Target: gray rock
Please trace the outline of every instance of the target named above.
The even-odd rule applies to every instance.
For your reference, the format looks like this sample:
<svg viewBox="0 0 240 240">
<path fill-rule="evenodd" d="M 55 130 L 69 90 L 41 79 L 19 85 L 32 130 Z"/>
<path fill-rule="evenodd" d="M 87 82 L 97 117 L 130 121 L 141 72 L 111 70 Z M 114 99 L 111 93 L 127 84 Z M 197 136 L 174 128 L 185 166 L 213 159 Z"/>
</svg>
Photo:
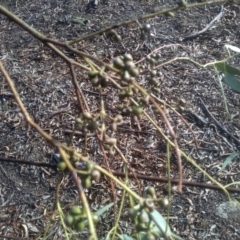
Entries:
<svg viewBox="0 0 240 240">
<path fill-rule="evenodd" d="M 228 220 L 232 220 L 236 221 L 240 223 L 240 206 L 237 202 L 231 201 L 227 202 L 225 202 L 217 206 L 215 214 L 221 218 L 228 219 Z"/>
</svg>

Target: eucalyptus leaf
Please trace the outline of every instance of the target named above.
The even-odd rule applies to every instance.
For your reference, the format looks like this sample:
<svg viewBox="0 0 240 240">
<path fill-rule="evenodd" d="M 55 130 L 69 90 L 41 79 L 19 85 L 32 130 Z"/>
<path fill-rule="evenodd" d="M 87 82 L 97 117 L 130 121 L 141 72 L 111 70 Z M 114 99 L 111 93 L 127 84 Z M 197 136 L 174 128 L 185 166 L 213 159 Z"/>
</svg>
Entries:
<svg viewBox="0 0 240 240">
<path fill-rule="evenodd" d="M 83 25 L 85 25 L 89 23 L 89 20 L 87 19 L 75 16 L 72 16 L 72 17 L 71 21 L 75 23 L 79 23 Z"/>
<path fill-rule="evenodd" d="M 240 48 L 230 45 L 226 44 L 225 46 L 227 49 L 231 49 L 231 50 L 236 52 L 239 53 L 240 53 Z"/>
<path fill-rule="evenodd" d="M 102 215 L 111 208 L 114 204 L 115 203 L 109 203 L 109 204 L 105 206 L 93 214 L 97 214 L 95 215 L 100 216 Z M 85 224 L 87 225 L 88 224 L 88 220 L 85 220 Z"/>
<path fill-rule="evenodd" d="M 228 86 L 235 91 L 239 93 L 240 93 L 240 81 L 234 76 L 226 72 L 225 75 L 225 81 Z"/>
<path fill-rule="evenodd" d="M 108 210 L 115 204 L 113 203 L 109 203 L 109 204 L 105 206 L 96 212 L 94 213 L 98 216 L 101 216 L 103 214 Z"/>
<path fill-rule="evenodd" d="M 119 238 L 122 240 L 137 240 L 125 234 L 121 234 L 123 235 L 119 235 Z"/>
<path fill-rule="evenodd" d="M 230 164 L 237 155 L 238 157 L 238 153 L 235 152 L 233 153 L 224 160 L 226 161 L 223 162 L 221 170 L 223 170 L 227 167 L 226 166 Z"/>
<path fill-rule="evenodd" d="M 110 240 L 110 235 L 106 235 L 108 236 L 104 239 L 106 240 Z"/>
<path fill-rule="evenodd" d="M 223 72 L 225 77 L 225 82 L 230 88 L 239 93 L 240 93 L 240 81 L 233 75 L 239 75 L 240 77 L 240 70 L 229 65 L 225 63 L 216 63 L 215 65 L 218 70 Z"/>
<path fill-rule="evenodd" d="M 240 70 L 227 64 L 224 62 L 218 62 L 220 63 L 216 63 L 215 65 L 218 70 L 223 72 L 224 73 L 228 73 L 232 75 L 240 75 Z"/>
<path fill-rule="evenodd" d="M 154 220 L 155 227 L 150 231 L 155 233 L 161 237 L 167 237 L 167 239 L 173 238 L 179 240 L 184 240 L 181 237 L 171 232 L 170 226 L 168 224 L 165 219 L 157 210 L 153 210 L 150 214 L 153 221 Z M 157 226 L 156 224 L 157 222 Z"/>
<path fill-rule="evenodd" d="M 182 240 L 182 238 L 175 234 L 171 232 L 170 226 L 168 224 L 165 219 L 157 210 L 154 210 L 148 214 L 151 216 L 148 219 L 149 222 L 151 219 L 151 232 L 159 236 L 160 237 L 165 237 L 170 238 L 172 237 L 179 240 Z M 141 240 L 145 240 L 146 236 L 146 233 L 142 232 L 139 235 Z M 140 205 L 137 205 L 133 207 L 135 210 L 140 209 Z M 142 211 L 144 211 L 143 209 Z"/>
</svg>

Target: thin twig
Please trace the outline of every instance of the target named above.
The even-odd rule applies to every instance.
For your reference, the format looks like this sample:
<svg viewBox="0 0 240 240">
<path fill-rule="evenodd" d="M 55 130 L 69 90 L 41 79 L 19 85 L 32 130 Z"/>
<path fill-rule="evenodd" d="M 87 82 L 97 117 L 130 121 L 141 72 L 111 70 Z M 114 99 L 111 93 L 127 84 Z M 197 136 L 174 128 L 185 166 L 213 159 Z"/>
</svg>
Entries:
<svg viewBox="0 0 240 240">
<path fill-rule="evenodd" d="M 129 20 L 113 25 L 101 30 L 97 31 L 93 33 L 88 34 L 74 40 L 66 42 L 70 45 L 74 44 L 87 39 L 90 38 L 94 37 L 98 35 L 101 35 L 106 32 L 110 30 L 118 28 L 125 25 L 129 25 L 133 23 L 137 23 L 143 20 L 148 19 L 154 18 L 157 16 L 163 15 L 168 13 L 171 12 L 175 12 L 181 10 L 183 10 L 187 8 L 191 8 L 201 6 L 205 6 L 203 5 L 215 3 L 224 2 L 224 0 L 211 0 L 213 1 L 208 1 L 200 2 L 192 4 L 188 4 L 185 6 L 179 6 L 167 9 L 144 15 L 136 19 Z"/>
<path fill-rule="evenodd" d="M 185 37 L 182 41 L 184 41 L 195 38 L 196 37 L 207 31 L 216 21 L 220 19 L 223 14 L 223 5 L 221 5 L 220 10 L 220 12 L 208 25 L 203 29 L 202 30 L 192 34 Z"/>
<path fill-rule="evenodd" d="M 208 117 L 212 119 L 215 124 L 216 124 L 220 131 L 224 132 L 225 133 L 234 140 L 235 143 L 239 145 L 237 146 L 239 149 L 240 145 L 240 140 L 238 139 L 229 132 L 225 127 L 220 124 L 218 120 L 214 117 L 208 109 L 205 104 L 201 98 L 199 98 L 199 99 L 201 103 L 201 105 L 203 109 L 206 113 Z"/>
<path fill-rule="evenodd" d="M 46 167 L 54 169 L 58 169 L 56 164 L 48 163 L 42 163 L 33 161 L 14 159 L 15 158 L 10 158 L 0 157 L 0 162 L 2 161 L 11 163 L 26 164 L 41 167 Z M 162 182 L 167 183 L 169 180 L 169 178 L 163 177 L 152 176 L 134 173 L 129 173 L 128 176 L 130 178 L 137 179 L 135 178 L 153 182 Z M 198 182 L 194 182 L 186 180 L 183 180 L 183 184 L 184 186 L 197 187 L 215 190 L 221 191 L 222 189 L 217 185 L 213 184 L 209 184 Z M 121 172 L 113 171 L 112 172 L 113 176 L 126 177 L 126 174 Z M 230 187 L 226 189 L 230 192 L 236 193 L 240 193 L 240 189 L 238 188 L 234 188 Z M 178 179 L 175 179 L 171 178 L 170 180 L 172 184 L 178 184 Z"/>
<path fill-rule="evenodd" d="M 149 95 L 149 99 L 157 109 L 161 115 L 162 118 L 165 123 L 166 124 L 173 139 L 173 143 L 175 150 L 177 158 L 178 167 L 179 175 L 179 179 L 178 190 L 181 194 L 182 192 L 182 177 L 183 179 L 182 172 L 182 163 L 181 156 L 177 141 L 176 135 L 164 111 L 159 106 L 151 95 Z M 147 113 L 145 113 L 145 115 L 157 128 L 157 129 L 162 137 L 168 142 L 169 142 L 169 140 L 163 133 L 157 125 Z M 135 82 L 131 83 L 140 91 L 145 95 L 148 95 L 147 91 Z M 131 99 L 134 104 L 138 104 L 132 99 Z"/>
<path fill-rule="evenodd" d="M 77 81 L 75 72 L 74 67 L 70 62 L 69 66 L 72 77 L 72 80 L 76 94 L 78 102 L 80 108 L 80 112 L 83 113 L 84 111 L 84 107 L 82 103 L 82 98 L 83 98 L 85 97 L 80 95 L 81 93 L 80 88 Z"/>
</svg>

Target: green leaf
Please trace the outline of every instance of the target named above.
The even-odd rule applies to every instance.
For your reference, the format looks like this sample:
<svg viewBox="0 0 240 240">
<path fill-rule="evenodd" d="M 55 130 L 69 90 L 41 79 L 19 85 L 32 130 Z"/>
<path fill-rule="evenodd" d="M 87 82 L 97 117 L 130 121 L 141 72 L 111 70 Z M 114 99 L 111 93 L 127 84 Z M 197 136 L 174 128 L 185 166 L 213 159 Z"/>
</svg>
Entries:
<svg viewBox="0 0 240 240">
<path fill-rule="evenodd" d="M 232 161 L 232 160 L 239 154 L 235 152 L 233 153 L 224 160 L 226 161 L 223 162 L 221 170 L 224 170 L 225 169 L 227 165 L 229 165 Z"/>
<path fill-rule="evenodd" d="M 156 221 L 158 224 L 158 226 L 155 225 L 153 229 L 153 231 L 157 233 L 159 236 L 163 237 L 165 235 L 169 238 L 172 234 L 170 227 L 162 215 L 156 210 L 155 210 L 150 213 L 152 218 L 153 220 L 154 218 L 154 225 Z M 160 227 L 161 229 L 158 228 Z M 164 232 L 165 234 L 162 233 Z"/>
<path fill-rule="evenodd" d="M 108 210 L 115 204 L 113 203 L 109 203 L 109 204 L 105 206 L 93 214 L 97 214 L 95 215 L 100 216 L 103 214 Z M 85 220 L 85 224 L 87 225 L 88 224 L 88 220 Z"/>
<path fill-rule="evenodd" d="M 215 65 L 218 70 L 223 72 L 224 73 L 228 73 L 234 75 L 240 75 L 240 70 L 227 64 L 224 62 L 218 62 L 220 63 L 216 63 Z"/>
<path fill-rule="evenodd" d="M 175 234 L 171 232 L 170 226 L 168 224 L 165 219 L 157 210 L 153 210 L 153 211 L 149 213 L 148 222 L 151 221 L 150 227 L 151 231 L 151 232 L 160 237 L 174 238 L 174 239 L 183 240 L 182 238 Z M 141 232 L 140 231 L 139 236 L 141 240 L 146 240 L 146 236 L 147 236 L 146 232 Z M 133 207 L 136 210 L 140 209 L 140 205 L 139 204 Z M 141 211 L 146 211 L 142 209 Z"/>
<path fill-rule="evenodd" d="M 135 239 L 125 234 L 121 234 L 123 235 L 119 235 L 119 238 L 122 240 L 135 240 Z"/>
<path fill-rule="evenodd" d="M 154 227 L 151 232 L 155 232 L 156 233 L 160 236 L 162 237 L 166 236 L 168 238 L 172 238 L 172 237 L 176 239 L 182 240 L 182 238 L 175 234 L 171 232 L 170 226 L 168 224 L 164 218 L 158 211 L 155 210 L 150 213 L 152 219 L 155 221 L 154 223 L 155 225 L 155 222 L 159 225 L 157 226 L 156 224 Z M 163 233 L 162 231 L 164 231 L 164 235 Z"/>
<path fill-rule="evenodd" d="M 225 63 L 221 62 L 222 63 L 216 63 L 215 65 L 218 70 L 223 72 L 225 76 L 225 82 L 229 87 L 235 91 L 240 93 L 240 81 L 234 76 L 232 75 L 239 75 L 240 77 L 240 70 L 229 65 Z"/>
<path fill-rule="evenodd" d="M 115 204 L 113 203 L 109 203 L 109 204 L 105 206 L 99 210 L 95 213 L 97 216 L 100 216 L 108 210 Z"/>
<path fill-rule="evenodd" d="M 151 221 L 151 227 L 150 225 L 151 231 L 151 232 L 160 237 L 164 237 L 165 236 L 168 238 L 172 237 L 176 239 L 182 240 L 182 238 L 175 234 L 171 232 L 170 226 L 168 224 L 165 219 L 157 210 L 154 210 L 148 214 L 152 217 L 148 217 L 148 221 Z M 139 236 L 141 240 L 145 240 L 146 238 L 146 232 L 141 232 L 140 231 Z M 140 205 L 139 204 L 133 207 L 136 210 L 140 209 Z M 141 210 L 144 211 L 146 210 Z M 156 224 L 157 222 L 157 226 Z"/>
<path fill-rule="evenodd" d="M 75 23 L 79 23 L 83 25 L 85 25 L 90 21 L 87 19 L 76 16 L 72 16 L 72 17 L 71 21 Z"/>
<path fill-rule="evenodd" d="M 225 81 L 228 86 L 235 91 L 239 93 L 240 93 L 240 81 L 234 76 L 226 72 L 225 75 Z"/>
</svg>

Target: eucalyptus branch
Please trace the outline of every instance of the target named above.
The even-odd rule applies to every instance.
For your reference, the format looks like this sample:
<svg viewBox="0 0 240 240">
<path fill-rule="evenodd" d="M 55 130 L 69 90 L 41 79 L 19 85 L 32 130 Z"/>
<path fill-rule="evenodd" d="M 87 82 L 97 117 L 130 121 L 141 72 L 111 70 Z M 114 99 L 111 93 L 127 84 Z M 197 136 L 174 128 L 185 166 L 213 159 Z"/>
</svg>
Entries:
<svg viewBox="0 0 240 240">
<path fill-rule="evenodd" d="M 77 172 L 70 163 L 65 152 L 61 149 L 63 148 L 58 148 L 59 152 L 62 158 L 67 165 L 67 167 L 70 172 L 72 176 L 80 198 L 82 201 L 83 207 L 87 215 L 87 217 L 89 225 L 89 229 L 91 236 L 94 239 L 92 240 L 97 240 L 97 237 L 93 221 L 91 212 L 87 199 L 80 181 L 77 175 Z"/>
<path fill-rule="evenodd" d="M 82 103 L 82 99 L 80 99 L 85 97 L 82 94 L 81 96 L 81 91 L 77 81 L 75 72 L 74 68 L 72 64 L 69 64 L 70 71 L 72 76 L 72 81 L 74 85 L 74 87 L 76 94 L 78 102 L 80 108 L 80 112 L 84 113 L 82 112 L 84 112 L 84 107 Z"/>
<path fill-rule="evenodd" d="M 126 165 L 131 172 L 132 172 L 133 176 L 135 176 L 135 179 L 137 182 L 139 190 L 140 192 L 140 187 L 141 185 L 138 178 L 137 178 L 135 173 L 133 169 L 131 167 L 129 163 L 125 157 L 120 149 L 116 146 L 114 146 L 114 147 L 120 156 L 123 160 Z"/>
<path fill-rule="evenodd" d="M 225 187 L 212 177 L 204 170 L 192 159 L 185 153 L 180 149 L 178 149 L 179 154 L 181 155 L 190 163 L 201 172 L 211 181 L 217 185 L 225 193 L 229 199 L 231 199 L 229 194 Z M 150 121 L 160 134 L 163 139 L 167 142 L 174 148 L 176 147 L 174 143 L 165 135 L 154 120 L 144 111 L 144 114 L 147 118 Z M 134 85 L 145 95 L 149 95 L 146 90 L 145 90 L 138 85 L 138 84 L 134 82 Z M 136 104 L 135 100 L 134 103 Z"/>
<path fill-rule="evenodd" d="M 62 52 L 53 45 L 54 44 L 65 48 L 74 53 L 75 53 L 81 57 L 86 57 L 93 60 L 100 64 L 100 65 L 105 66 L 114 71 L 118 71 L 112 67 L 112 66 L 105 63 L 99 59 L 93 56 L 78 50 L 77 49 L 72 47 L 66 43 L 55 40 L 48 38 L 44 35 L 35 29 L 33 28 L 24 21 L 16 16 L 16 15 L 9 11 L 7 9 L 0 5 L 0 13 L 1 13 L 6 16 L 24 29 L 41 42 L 49 47 L 58 55 L 62 58 L 69 63 L 74 64 L 84 69 L 89 71 L 91 69 L 69 58 Z"/>
<path fill-rule="evenodd" d="M 139 85 L 135 82 L 131 83 L 144 95 L 146 95 L 150 96 L 150 100 L 157 109 L 160 114 L 161 114 L 162 118 L 167 126 L 171 135 L 173 139 L 175 151 L 177 156 L 178 165 L 179 177 L 178 191 L 181 193 L 182 193 L 182 182 L 183 178 L 182 173 L 182 163 L 181 156 L 178 145 L 175 132 L 174 132 L 172 127 L 166 116 L 165 112 L 159 106 L 152 97 L 148 94 L 146 90 L 144 89 Z M 155 123 L 150 116 L 149 116 L 145 113 L 144 113 L 148 118 L 150 120 Z M 164 135 L 161 130 L 159 133 L 163 136 Z M 132 100 L 136 105 L 136 103 L 132 98 Z M 156 129 L 160 129 L 159 127 Z M 167 140 L 168 138 L 165 140 Z"/>
<path fill-rule="evenodd" d="M 122 188 L 126 190 L 126 192 L 127 192 L 131 195 L 132 195 L 133 198 L 138 201 L 142 201 L 143 200 L 142 197 L 141 197 L 136 193 L 130 189 L 131 188 L 125 186 L 125 184 L 112 174 L 108 172 L 108 171 L 101 167 L 97 165 L 95 165 L 95 169 L 99 171 L 104 175 L 111 179 Z"/>
<path fill-rule="evenodd" d="M 223 60 L 219 61 L 214 61 L 209 63 L 203 64 L 201 64 L 195 61 L 190 58 L 186 57 L 177 57 L 175 58 L 158 65 L 154 67 L 153 66 L 153 70 L 155 70 L 162 67 L 166 65 L 168 65 L 176 61 L 183 60 L 188 61 L 199 67 L 205 68 L 209 66 L 213 66 L 218 63 L 223 63 L 232 58 L 233 57 L 229 57 Z"/>
<path fill-rule="evenodd" d="M 123 210 L 124 205 L 126 196 L 126 191 L 127 190 L 123 189 L 123 193 L 121 199 L 121 201 L 118 212 L 114 225 L 114 231 L 113 229 L 112 239 L 115 239 L 115 237 L 117 233 L 118 228 L 120 219 L 121 218 L 121 214 Z M 127 172 L 126 175 L 125 185 L 128 186 L 128 183 Z"/>
<path fill-rule="evenodd" d="M 163 104 L 169 108 L 176 114 L 177 114 L 177 116 L 181 118 L 182 122 L 186 125 L 192 134 L 193 136 L 196 148 L 198 148 L 198 143 L 194 133 L 193 132 L 192 128 L 189 125 L 189 124 L 178 111 L 171 106 L 171 105 L 160 99 L 153 94 L 150 95 L 158 102 L 162 104 Z"/>
</svg>

